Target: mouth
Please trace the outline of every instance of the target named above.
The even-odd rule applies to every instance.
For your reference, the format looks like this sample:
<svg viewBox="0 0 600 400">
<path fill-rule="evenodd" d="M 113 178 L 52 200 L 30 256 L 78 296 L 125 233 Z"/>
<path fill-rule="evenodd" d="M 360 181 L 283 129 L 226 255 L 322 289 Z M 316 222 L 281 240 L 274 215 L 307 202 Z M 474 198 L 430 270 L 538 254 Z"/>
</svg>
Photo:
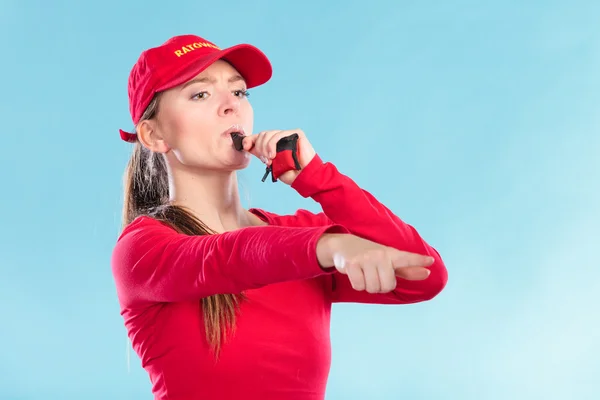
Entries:
<svg viewBox="0 0 600 400">
<path fill-rule="evenodd" d="M 231 136 L 233 143 L 234 146 L 236 150 L 241 151 L 243 150 L 243 139 L 245 136 L 245 132 L 242 126 L 237 124 L 232 126 L 223 133 Z"/>
</svg>

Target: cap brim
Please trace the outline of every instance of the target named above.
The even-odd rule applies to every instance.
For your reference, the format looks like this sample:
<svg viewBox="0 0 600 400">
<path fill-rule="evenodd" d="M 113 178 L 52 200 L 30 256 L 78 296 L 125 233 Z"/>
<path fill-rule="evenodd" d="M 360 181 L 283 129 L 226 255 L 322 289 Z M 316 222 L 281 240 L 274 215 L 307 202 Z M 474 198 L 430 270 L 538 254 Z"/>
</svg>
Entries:
<svg viewBox="0 0 600 400">
<path fill-rule="evenodd" d="M 269 60 L 263 52 L 254 46 L 247 44 L 239 44 L 213 53 L 203 57 L 195 59 L 175 74 L 176 78 L 167 83 L 158 89 L 158 91 L 166 90 L 180 85 L 192 79 L 218 60 L 222 59 L 230 63 L 242 76 L 246 82 L 247 88 L 253 88 L 265 83 L 272 77 L 272 66 Z"/>
<path fill-rule="evenodd" d="M 254 46 L 246 44 L 241 44 L 224 50 L 221 58 L 227 61 L 234 66 L 246 81 L 248 88 L 256 87 L 268 82 L 272 75 L 272 66 L 269 60 L 263 52 Z"/>
</svg>

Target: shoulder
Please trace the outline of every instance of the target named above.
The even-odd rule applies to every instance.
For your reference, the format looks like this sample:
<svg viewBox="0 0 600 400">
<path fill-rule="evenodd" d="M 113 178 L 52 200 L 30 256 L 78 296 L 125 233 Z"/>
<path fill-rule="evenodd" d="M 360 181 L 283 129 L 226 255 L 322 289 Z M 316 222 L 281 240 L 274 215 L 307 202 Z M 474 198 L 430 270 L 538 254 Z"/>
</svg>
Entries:
<svg viewBox="0 0 600 400">
<path fill-rule="evenodd" d="M 252 208 L 248 210 L 270 225 L 296 227 L 321 226 L 332 224 L 327 216 L 323 212 L 315 213 L 305 209 L 298 209 L 292 214 L 278 214 L 257 208 Z"/>
<path fill-rule="evenodd" d="M 124 227 L 117 240 L 117 244 L 129 238 L 143 236 L 147 234 L 178 234 L 175 230 L 166 224 L 154 218 L 147 216 L 140 216 Z"/>
<path fill-rule="evenodd" d="M 112 251 L 111 262 L 114 268 L 121 266 L 130 264 L 157 246 L 162 242 L 170 240 L 179 234 L 169 226 L 158 220 L 147 216 L 140 216 L 124 227 L 117 239 Z"/>
</svg>

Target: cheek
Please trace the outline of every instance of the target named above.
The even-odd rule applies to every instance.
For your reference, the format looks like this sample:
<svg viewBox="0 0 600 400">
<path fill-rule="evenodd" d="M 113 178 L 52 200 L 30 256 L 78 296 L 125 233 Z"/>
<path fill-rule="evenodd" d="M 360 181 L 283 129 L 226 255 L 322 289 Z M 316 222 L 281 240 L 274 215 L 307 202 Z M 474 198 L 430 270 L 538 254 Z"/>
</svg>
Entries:
<svg viewBox="0 0 600 400">
<path fill-rule="evenodd" d="M 189 110 L 186 112 L 179 112 L 176 118 L 169 119 L 168 134 L 168 143 L 173 155 L 179 164 L 190 166 L 199 166 L 210 162 L 212 153 L 214 153 L 215 142 L 215 133 L 219 128 L 214 126 L 214 121 L 204 116 L 197 110 Z"/>
<path fill-rule="evenodd" d="M 210 140 L 211 132 L 215 129 L 210 126 L 210 122 L 207 118 L 203 118 L 199 113 L 189 112 L 185 113 L 180 113 L 177 118 L 170 118 L 168 130 L 168 140 L 171 148 L 180 150 L 186 147 L 196 145 Z"/>
</svg>

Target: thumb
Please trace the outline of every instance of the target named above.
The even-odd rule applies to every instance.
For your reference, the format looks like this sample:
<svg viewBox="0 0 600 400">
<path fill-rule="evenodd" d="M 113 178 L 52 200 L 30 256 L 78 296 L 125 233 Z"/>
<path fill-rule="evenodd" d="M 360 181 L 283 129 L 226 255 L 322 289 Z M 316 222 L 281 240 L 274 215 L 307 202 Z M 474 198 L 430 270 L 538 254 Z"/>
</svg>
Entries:
<svg viewBox="0 0 600 400">
<path fill-rule="evenodd" d="M 428 278 L 431 272 L 431 271 L 426 268 L 420 267 L 407 267 L 403 268 L 398 268 L 395 272 L 395 276 L 402 278 L 406 280 L 410 280 L 415 281 L 424 280 Z"/>
</svg>

